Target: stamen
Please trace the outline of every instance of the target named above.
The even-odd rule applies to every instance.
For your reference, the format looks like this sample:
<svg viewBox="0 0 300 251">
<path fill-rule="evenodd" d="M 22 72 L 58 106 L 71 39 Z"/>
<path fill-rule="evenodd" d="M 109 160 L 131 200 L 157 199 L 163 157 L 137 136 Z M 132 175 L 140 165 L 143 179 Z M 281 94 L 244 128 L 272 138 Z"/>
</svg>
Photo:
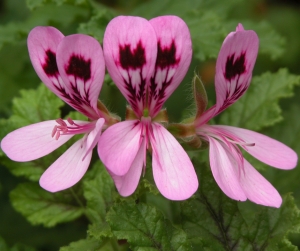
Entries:
<svg viewBox="0 0 300 251">
<path fill-rule="evenodd" d="M 52 131 L 52 137 L 54 137 L 54 135 L 55 135 L 57 131 L 57 127 L 59 126 L 55 125 Z"/>
<path fill-rule="evenodd" d="M 67 121 L 68 121 L 70 125 L 74 125 L 75 124 L 73 120 L 70 118 L 68 118 Z"/>
<path fill-rule="evenodd" d="M 53 138 L 54 136 L 57 141 L 61 135 L 73 135 L 77 134 L 88 133 L 94 129 L 96 121 L 90 122 L 82 122 L 82 124 L 80 125 L 76 123 L 70 118 L 67 119 L 67 124 L 64 120 L 60 118 L 55 121 L 59 124 L 57 125 L 55 125 L 51 134 Z"/>
</svg>

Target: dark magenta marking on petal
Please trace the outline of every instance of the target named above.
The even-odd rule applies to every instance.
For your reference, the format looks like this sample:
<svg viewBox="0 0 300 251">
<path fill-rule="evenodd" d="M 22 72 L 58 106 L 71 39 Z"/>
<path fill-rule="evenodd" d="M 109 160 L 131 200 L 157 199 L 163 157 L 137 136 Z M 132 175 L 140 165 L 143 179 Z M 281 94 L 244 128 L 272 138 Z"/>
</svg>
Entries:
<svg viewBox="0 0 300 251">
<path fill-rule="evenodd" d="M 138 102 L 146 100 L 145 99 L 145 94 L 146 80 L 142 78 L 142 73 L 140 72 L 141 83 L 140 83 L 139 87 L 140 87 L 138 92 L 136 92 L 136 88 L 133 87 L 131 80 L 131 78 L 130 77 L 128 82 L 124 78 L 125 87 L 129 94 L 129 96 L 128 97 L 132 108 L 136 111 L 138 110 Z"/>
<path fill-rule="evenodd" d="M 149 96 L 149 100 L 150 102 L 154 100 L 156 100 L 155 109 L 159 109 L 160 109 L 162 105 L 165 100 L 166 94 L 165 92 L 168 87 L 172 83 L 173 77 L 172 77 L 168 79 L 168 75 L 170 68 L 178 65 L 180 61 L 180 57 L 176 59 L 176 45 L 174 40 L 172 40 L 171 44 L 167 47 L 162 48 L 160 41 L 158 41 L 157 46 L 158 51 L 155 69 L 154 75 L 152 77 L 151 76 L 149 90 L 150 88 Z M 160 88 L 159 90 L 157 84 L 155 81 L 156 75 L 158 68 L 159 68 L 166 71 L 165 78 L 162 82 L 161 90 Z M 155 110 L 154 113 L 159 112 Z"/>
<path fill-rule="evenodd" d="M 159 40 L 157 46 L 158 51 L 157 52 L 156 67 L 160 67 L 162 69 L 167 68 L 165 67 L 173 66 L 178 64 L 180 60 L 180 58 L 176 59 L 176 46 L 174 40 L 172 40 L 172 42 L 170 46 L 168 47 L 162 48 L 161 43 Z"/>
<path fill-rule="evenodd" d="M 44 71 L 48 76 L 49 77 L 57 76 L 59 74 L 57 65 L 56 60 L 56 54 L 49 49 L 44 53 L 46 53 L 46 57 L 45 64 L 42 65 L 42 67 Z"/>
<path fill-rule="evenodd" d="M 135 69 L 143 67 L 143 66 L 146 62 L 145 54 L 145 50 L 141 42 L 142 41 L 139 41 L 135 49 L 132 50 L 130 44 L 126 44 L 123 46 L 119 45 L 119 58 L 121 66 L 124 69 Z"/>
<path fill-rule="evenodd" d="M 224 77 L 229 81 L 237 76 L 242 74 L 246 71 L 245 62 L 245 52 L 242 52 L 240 56 L 235 59 L 235 54 L 233 54 L 227 57 L 227 59 L 225 68 L 225 72 Z"/>
<path fill-rule="evenodd" d="M 72 75 L 77 78 L 79 78 L 85 81 L 89 80 L 91 77 L 91 61 L 90 59 L 86 60 L 81 56 L 79 55 L 72 55 L 69 60 L 68 66 L 65 69 L 65 70 L 68 75 Z"/>
<path fill-rule="evenodd" d="M 68 92 L 66 90 L 64 86 L 58 85 L 54 85 L 54 86 L 67 103 L 73 107 L 80 112 L 92 119 L 96 119 L 99 117 L 91 106 L 89 95 L 89 92 L 86 92 L 86 97 L 83 97 L 78 89 L 77 85 L 75 85 L 71 84 L 72 95 Z"/>
</svg>

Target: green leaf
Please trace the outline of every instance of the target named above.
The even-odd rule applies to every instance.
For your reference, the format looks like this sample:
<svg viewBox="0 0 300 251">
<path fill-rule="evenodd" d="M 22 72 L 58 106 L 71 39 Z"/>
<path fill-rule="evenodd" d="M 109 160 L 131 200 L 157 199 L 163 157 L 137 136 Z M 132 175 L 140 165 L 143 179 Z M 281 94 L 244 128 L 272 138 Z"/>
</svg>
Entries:
<svg viewBox="0 0 300 251">
<path fill-rule="evenodd" d="M 64 103 L 46 87 L 42 84 L 35 90 L 20 90 L 21 97 L 15 98 L 13 100 L 13 108 L 12 106 L 13 114 L 8 120 L 1 120 L 0 123 L 2 129 L 1 134 L 2 138 L 8 133 L 18 128 L 46 120 L 54 120 L 60 117 L 60 108 Z M 50 155 L 34 161 L 22 163 L 14 162 L 5 157 L 2 151 L 0 156 L 4 156 L 1 159 L 1 163 L 7 167 L 15 176 L 23 176 L 32 181 L 38 181 L 41 175 L 47 167 L 48 167 L 66 150 L 67 146 L 65 145 Z M 51 135 L 51 131 L 49 131 L 49 135 Z"/>
<path fill-rule="evenodd" d="M 84 239 L 74 242 L 70 243 L 69 246 L 62 247 L 58 250 L 63 251 L 84 251 L 82 250 L 89 251 L 94 251 L 98 250 L 100 251 L 101 246 L 101 242 L 95 239 Z"/>
<path fill-rule="evenodd" d="M 17 186 L 10 194 L 11 202 L 14 208 L 24 216 L 31 224 L 35 225 L 42 224 L 46 227 L 50 227 L 54 226 L 59 223 L 71 221 L 81 216 L 84 210 L 78 206 L 74 203 L 74 199 L 72 195 L 68 190 L 63 192 L 55 193 L 51 193 L 44 190 L 38 185 L 34 183 L 22 183 Z"/>
<path fill-rule="evenodd" d="M 202 181 L 198 190 L 196 199 L 187 200 L 182 205 L 183 226 L 189 238 L 199 250 L 279 250 L 293 250 L 296 248 L 290 244 L 286 237 L 289 232 L 299 233 L 299 229 L 300 211 L 296 206 L 291 195 L 287 195 L 283 197 L 283 203 L 279 209 L 256 205 L 249 202 L 239 202 L 229 199 L 218 187 L 213 178 L 210 170 L 201 163 L 194 161 L 194 165 L 199 172 Z"/>
<path fill-rule="evenodd" d="M 78 29 L 78 33 L 81 33 L 86 34 L 92 36 L 96 39 L 101 43 L 102 43 L 105 29 L 107 25 L 115 16 L 110 10 L 102 8 L 100 12 L 99 10 L 96 15 L 92 16 L 90 20 L 86 23 L 81 23 Z"/>
<path fill-rule="evenodd" d="M 68 246 L 60 248 L 60 250 L 59 251 L 105 251 L 126 251 L 128 250 L 127 245 L 119 245 L 115 239 L 109 239 L 100 241 L 92 238 L 87 238 L 89 239 L 78 240 L 80 241 L 73 242 Z"/>
<path fill-rule="evenodd" d="M 105 217 L 108 210 L 112 204 L 113 200 L 113 194 L 115 190 L 113 181 L 112 179 L 103 165 L 99 160 L 94 165 L 91 171 L 90 171 L 85 175 L 83 183 L 84 196 L 87 201 L 87 213 L 91 221 L 95 223 L 100 224 L 105 221 Z"/>
<path fill-rule="evenodd" d="M 11 248 L 9 248 L 5 242 L 5 241 L 0 235 L 0 250 L 3 251 L 35 251 L 35 249 L 26 245 L 22 244 L 16 244 Z"/>
<path fill-rule="evenodd" d="M 3 251 L 9 251 L 8 247 L 5 242 L 3 238 L 0 236 L 0 250 Z"/>
<path fill-rule="evenodd" d="M 12 106 L 13 114 L 9 120 L 17 128 L 31 124 L 47 120 L 54 120 L 60 117 L 60 107 L 62 107 L 64 103 L 43 84 L 42 84 L 35 90 L 20 90 L 21 97 L 15 98 L 13 100 L 13 108 Z"/>
<path fill-rule="evenodd" d="M 188 16 L 185 20 L 190 30 L 192 39 L 193 47 L 194 51 L 193 56 L 200 60 L 204 60 L 208 58 L 216 58 L 220 49 L 222 43 L 226 33 L 224 26 L 221 20 L 217 14 L 211 11 L 206 11 L 194 9 Z"/>
<path fill-rule="evenodd" d="M 90 14 L 89 8 L 84 8 L 89 6 L 89 0 L 27 0 L 27 3 L 30 9 L 40 8 L 34 10 L 28 18 L 22 22 L 12 22 L 5 25 L 0 25 L 0 49 L 6 44 L 13 44 L 20 43 L 20 41 L 25 43 L 28 35 L 29 31 L 38 25 L 45 25 L 43 26 L 51 25 L 56 27 L 59 29 L 68 27 L 70 30 L 70 25 L 80 20 L 82 22 L 83 17 L 87 18 Z M 64 4 L 63 7 L 57 5 L 61 5 Z M 71 5 L 72 2 L 75 5 Z"/>
<path fill-rule="evenodd" d="M 107 220 L 115 236 L 119 239 L 125 239 L 129 242 L 132 249 L 135 250 L 164 250 L 168 251 L 175 250 L 191 250 L 191 246 L 184 231 L 181 229 L 172 225 L 156 208 L 142 203 L 138 204 L 127 200 L 128 201 L 115 204 L 110 210 L 107 215 Z"/>
<path fill-rule="evenodd" d="M 265 127 L 273 125 L 282 120 L 281 110 L 278 104 L 279 99 L 289 97 L 293 95 L 293 86 L 300 84 L 300 77 L 289 73 L 286 69 L 281 69 L 276 73 L 265 73 L 260 76 L 253 77 L 252 82 L 249 88 L 242 98 L 241 98 L 233 105 L 222 114 L 219 124 L 230 125 L 255 130 L 259 130 Z"/>
<path fill-rule="evenodd" d="M 238 23 L 242 23 L 243 27 L 247 30 L 254 30 L 257 34 L 259 38 L 259 53 L 270 55 L 271 59 L 274 60 L 278 58 L 283 55 L 285 48 L 286 42 L 284 37 L 282 36 L 268 23 L 266 21 L 258 22 L 247 20 L 242 20 L 238 19 L 233 21 L 231 19 L 228 23 L 227 21 L 228 32 L 233 31 L 233 28 L 237 26 Z"/>
<path fill-rule="evenodd" d="M 73 5 L 83 5 L 83 6 L 88 4 L 90 2 L 87 0 L 26 0 L 26 5 L 27 3 L 28 8 L 32 10 L 38 7 L 44 6 L 45 4 L 49 3 L 53 3 L 59 5 L 61 5 L 67 3 Z"/>
</svg>

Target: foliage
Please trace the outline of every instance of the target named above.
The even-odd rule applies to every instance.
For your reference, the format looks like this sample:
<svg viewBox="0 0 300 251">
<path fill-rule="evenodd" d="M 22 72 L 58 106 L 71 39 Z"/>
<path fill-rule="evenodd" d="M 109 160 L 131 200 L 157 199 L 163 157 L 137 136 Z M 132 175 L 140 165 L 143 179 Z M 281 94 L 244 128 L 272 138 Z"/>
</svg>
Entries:
<svg viewBox="0 0 300 251">
<path fill-rule="evenodd" d="M 246 156 L 278 190 L 283 196 L 283 204 L 279 209 L 264 207 L 248 202 L 236 202 L 225 196 L 212 177 L 206 151 L 195 151 L 191 154 L 200 182 L 199 189 L 191 199 L 180 202 L 167 200 L 160 195 L 154 183 L 151 167 L 151 158 L 147 158 L 147 171 L 140 181 L 137 191 L 129 198 L 120 197 L 110 176 L 95 152 L 89 169 L 82 180 L 72 188 L 56 193 L 47 192 L 38 185 L 39 176 L 76 140 L 72 138 L 68 143 L 41 159 L 24 163 L 12 162 L 0 149 L 0 185 L 1 213 L 11 206 L 27 221 L 19 225 L 26 229 L 33 225 L 44 237 L 44 245 L 34 241 L 34 237 L 26 243 L 20 244 L 17 236 L 7 231 L 8 226 L 0 226 L 0 251 L 23 251 L 46 250 L 75 251 L 88 250 L 92 251 L 159 250 L 297 250 L 300 245 L 299 231 L 300 227 L 300 196 L 298 178 L 300 174 L 297 168 L 288 172 L 271 168 L 250 157 Z M 186 22 L 190 30 L 193 44 L 193 58 L 190 70 L 179 91 L 180 103 L 177 98 L 167 102 L 168 110 L 187 114 L 190 105 L 190 88 L 193 72 L 199 68 L 207 70 L 208 80 L 203 82 L 207 87 L 210 105 L 215 94 L 209 85 L 214 74 L 209 67 L 213 65 L 225 36 L 241 22 L 246 29 L 256 30 L 261 44 L 258 59 L 250 87 L 243 97 L 215 119 L 214 123 L 241 127 L 262 132 L 288 145 L 300 154 L 299 90 L 300 76 L 299 63 L 300 47 L 288 45 L 299 45 L 299 40 L 289 41 L 298 34 L 299 13 L 286 5 L 278 7 L 269 1 L 250 1 L 236 0 L 222 1 L 188 0 L 184 2 L 177 0 L 130 0 L 125 3 L 119 0 L 110 1 L 104 0 L 5 0 L 5 6 L 0 6 L 3 15 L 0 20 L 0 139 L 15 129 L 34 123 L 61 118 L 84 119 L 82 115 L 73 111 L 42 84 L 36 75 L 29 59 L 26 44 L 27 33 L 35 26 L 54 26 L 65 34 L 82 33 L 92 36 L 102 43 L 105 28 L 111 19 L 118 15 L 136 15 L 149 19 L 161 15 L 178 15 Z M 120 116 L 124 114 L 125 101 L 119 98 L 119 92 L 107 73 L 101 97 Z M 55 239 L 49 234 L 50 228 L 65 235 L 74 231 L 74 226 L 84 226 L 84 234 L 58 245 Z M 0 218 L 14 219 L 16 214 L 4 214 Z M 278 18 L 284 7 L 285 19 Z M 289 66 L 282 62 L 293 62 Z"/>
</svg>

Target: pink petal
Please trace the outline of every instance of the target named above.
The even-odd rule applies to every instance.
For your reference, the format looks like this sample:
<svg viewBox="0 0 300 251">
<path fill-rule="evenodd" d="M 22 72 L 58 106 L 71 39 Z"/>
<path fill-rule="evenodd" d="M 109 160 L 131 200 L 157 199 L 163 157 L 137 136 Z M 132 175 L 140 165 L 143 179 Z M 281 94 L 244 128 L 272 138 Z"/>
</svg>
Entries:
<svg viewBox="0 0 300 251">
<path fill-rule="evenodd" d="M 282 143 L 269 137 L 256 132 L 244 129 L 228 126 L 213 126 L 213 127 L 233 135 L 239 138 L 245 142 L 255 144 L 254 146 L 241 146 L 253 156 L 264 163 L 277 168 L 284 169 L 291 169 L 296 167 L 298 158 L 296 153 L 293 150 Z"/>
<path fill-rule="evenodd" d="M 83 176 L 87 170 L 89 166 L 92 155 L 92 152 L 91 152 L 86 155 L 87 149 L 85 144 L 82 139 L 75 143 L 62 155 L 45 171 L 41 177 L 39 182 L 41 187 L 48 191 L 53 192 L 61 191 L 70 187 L 77 183 Z M 85 155 L 87 156 L 82 160 Z"/>
<path fill-rule="evenodd" d="M 29 53 L 30 58 L 34 68 L 36 72 L 44 84 L 53 92 L 57 95 L 62 98 L 61 92 L 58 89 L 59 86 L 63 85 L 57 66 L 56 60 L 57 48 L 59 44 L 65 36 L 61 32 L 53 27 L 44 27 L 38 26 L 31 30 L 28 36 L 27 42 Z"/>
<path fill-rule="evenodd" d="M 89 36 L 80 34 L 75 34 L 63 38 L 57 49 L 57 64 L 59 72 L 64 84 L 58 88 L 65 101 L 74 108 L 88 117 L 92 119 L 96 119 L 99 118 L 99 112 L 97 108 L 97 103 L 100 91 L 103 83 L 105 71 L 105 66 L 103 54 L 101 47 L 97 40 Z"/>
<path fill-rule="evenodd" d="M 22 162 L 34 160 L 44 156 L 50 153 L 59 147 L 70 139 L 73 135 L 61 135 L 57 141 L 54 136 L 52 138 L 52 133 L 53 129 L 57 124 L 55 120 L 51 120 L 38 123 L 23 127 L 12 132 L 5 136 L 1 142 L 1 148 L 6 154 L 9 158 L 13 160 Z"/>
<path fill-rule="evenodd" d="M 261 205 L 274 207 L 279 208 L 282 202 L 282 198 L 278 192 L 260 173 L 246 160 L 244 160 L 244 172 L 241 173 L 240 181 L 247 198 L 253 202 Z"/>
<path fill-rule="evenodd" d="M 216 67 L 215 84 L 217 100 L 216 109 L 216 113 L 219 113 L 229 106 L 242 96 L 249 86 L 252 76 L 252 72 L 258 52 L 259 42 L 257 35 L 254 31 L 250 30 L 245 31 L 241 25 L 239 25 L 236 32 L 231 32 L 225 39 L 220 50 L 217 60 Z"/>
<path fill-rule="evenodd" d="M 100 138 L 102 130 L 105 120 L 102 118 L 101 118 L 97 120 L 94 130 L 91 131 L 88 135 L 86 141 L 87 139 L 86 145 L 87 143 L 86 149 L 87 147 L 86 155 L 94 149 L 94 148 L 97 144 Z"/>
<path fill-rule="evenodd" d="M 157 45 L 158 49 L 155 70 L 151 78 L 151 82 L 149 88 L 149 104 L 150 116 L 153 117 L 159 112 L 163 104 L 178 86 L 183 79 L 189 67 L 192 56 L 192 47 L 189 29 L 183 20 L 176 16 L 160 16 L 149 21 L 156 33 L 157 39 Z"/>
<path fill-rule="evenodd" d="M 121 176 L 114 175 L 113 173 L 110 173 L 115 183 L 117 189 L 121 196 L 127 197 L 134 193 L 138 185 L 141 175 L 144 163 L 146 151 L 146 147 L 145 140 L 143 140 L 143 142 L 140 147 L 136 156 L 132 163 L 131 167 L 125 175 Z"/>
<path fill-rule="evenodd" d="M 244 192 L 239 179 L 239 176 L 242 171 L 237 169 L 238 167 L 236 160 L 234 160 L 230 153 L 230 151 L 226 146 L 213 138 L 209 137 L 209 153 L 211 170 L 215 180 L 223 192 L 229 197 L 235 200 L 244 201 L 248 198 L 247 197 Z"/>
<path fill-rule="evenodd" d="M 132 120 L 130 121 L 126 121 L 120 122 L 111 126 L 102 134 L 98 143 L 98 153 L 100 158 L 109 171 L 114 174 L 118 176 L 122 176 L 126 174 L 131 166 L 137 154 L 141 144 L 141 134 L 142 126 L 138 120 Z"/>
<path fill-rule="evenodd" d="M 111 21 L 108 25 L 105 32 L 103 42 L 105 60 L 109 74 L 110 74 L 113 80 L 130 104 L 137 115 L 141 116 L 146 103 L 146 91 L 148 87 L 151 75 L 152 75 L 156 59 L 157 51 L 157 39 L 153 28 L 147 20 L 139 17 L 125 16 L 118 16 Z"/>
<path fill-rule="evenodd" d="M 154 179 L 157 186 L 162 195 L 171 200 L 185 200 L 192 196 L 196 191 L 198 187 L 198 179 L 189 157 L 178 142 L 164 127 L 157 123 L 152 123 L 153 131 L 153 135 L 150 140 L 153 152 L 152 155 L 152 162 Z"/>
</svg>

